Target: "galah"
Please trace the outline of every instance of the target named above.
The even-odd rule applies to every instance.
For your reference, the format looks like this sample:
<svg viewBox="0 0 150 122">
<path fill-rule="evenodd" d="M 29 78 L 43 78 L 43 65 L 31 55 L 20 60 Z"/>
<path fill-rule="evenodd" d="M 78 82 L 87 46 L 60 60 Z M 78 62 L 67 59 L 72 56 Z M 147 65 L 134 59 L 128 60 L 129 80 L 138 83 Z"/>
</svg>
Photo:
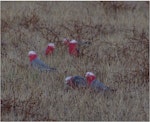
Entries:
<svg viewBox="0 0 150 122">
<path fill-rule="evenodd" d="M 67 47 L 68 45 L 68 50 L 70 55 L 73 55 L 77 57 L 85 55 L 85 56 L 88 55 L 86 56 L 91 55 L 89 52 L 90 48 L 89 47 L 91 46 L 91 42 L 87 41 L 83 41 L 71 40 L 71 41 L 65 38 L 64 37 L 63 42 Z"/>
<path fill-rule="evenodd" d="M 39 59 L 35 51 L 29 51 L 28 55 L 29 57 L 30 63 L 32 67 L 40 70 L 41 71 L 56 71 L 56 69 L 54 68 L 49 67 L 49 66 Z"/>
<path fill-rule="evenodd" d="M 47 56 L 48 54 L 52 54 L 53 53 L 55 48 L 55 44 L 53 43 L 49 43 L 45 51 L 45 55 Z"/>
<path fill-rule="evenodd" d="M 63 39 L 63 44 L 66 44 L 64 45 L 69 46 L 69 44 L 70 40 L 66 38 Z"/>
<path fill-rule="evenodd" d="M 78 44 L 76 40 L 71 40 L 69 43 L 69 54 L 75 56 L 79 57 L 77 56 L 79 56 Z"/>
<path fill-rule="evenodd" d="M 96 77 L 94 73 L 90 72 L 86 72 L 86 75 L 85 76 L 88 83 L 88 86 L 92 89 L 98 91 L 106 91 L 111 89 L 105 85 L 103 85 L 105 84 L 96 79 Z"/>
<path fill-rule="evenodd" d="M 65 78 L 65 86 L 68 87 L 75 89 L 76 88 L 85 88 L 87 86 L 87 82 L 85 78 L 81 76 L 69 76 Z"/>
</svg>

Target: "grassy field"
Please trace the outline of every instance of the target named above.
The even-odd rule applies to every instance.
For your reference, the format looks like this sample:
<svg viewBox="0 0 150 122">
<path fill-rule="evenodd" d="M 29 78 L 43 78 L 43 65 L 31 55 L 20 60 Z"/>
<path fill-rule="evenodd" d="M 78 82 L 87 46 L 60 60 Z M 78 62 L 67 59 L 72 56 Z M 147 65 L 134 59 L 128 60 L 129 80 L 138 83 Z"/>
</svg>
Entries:
<svg viewBox="0 0 150 122">
<path fill-rule="evenodd" d="M 25 121 L 34 120 L 80 120 L 85 121 L 89 120 L 110 121 L 108 120 L 117 121 L 125 120 L 128 121 L 149 121 L 149 2 L 1 2 L 1 87 L 1 119 L 6 121 L 11 120 Z M 79 75 L 84 76 L 87 71 L 90 71 L 96 74 L 97 78 L 108 86 L 118 90 L 114 93 L 109 94 L 97 93 L 92 93 L 87 90 L 69 90 L 68 92 L 64 91 L 64 80 L 66 76 L 73 75 Z M 65 37 L 71 39 L 90 41 L 92 44 L 87 47 L 82 47 L 83 55 L 77 58 L 68 55 L 67 49 L 62 45 L 61 40 Z M 58 73 L 51 73 L 39 72 L 31 68 L 29 65 L 28 52 L 31 50 L 35 50 L 40 58 L 49 65 L 58 69 Z M 53 56 L 46 57 L 44 54 L 44 50 L 49 42 L 53 42 L 57 45 Z"/>
</svg>

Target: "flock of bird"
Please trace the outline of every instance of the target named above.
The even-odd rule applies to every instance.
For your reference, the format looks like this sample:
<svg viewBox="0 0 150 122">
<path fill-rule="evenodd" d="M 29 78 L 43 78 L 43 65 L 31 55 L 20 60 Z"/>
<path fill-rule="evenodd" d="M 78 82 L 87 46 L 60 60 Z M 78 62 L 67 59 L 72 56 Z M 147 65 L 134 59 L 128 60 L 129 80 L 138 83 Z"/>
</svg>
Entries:
<svg viewBox="0 0 150 122">
<path fill-rule="evenodd" d="M 114 90 L 108 87 L 98 80 L 96 78 L 95 74 L 91 72 L 86 72 L 85 74 L 85 78 L 81 76 L 67 76 L 65 79 L 64 86 L 65 84 L 65 89 L 72 88 L 74 89 L 79 88 L 88 88 L 95 91 L 114 91 Z M 28 55 L 29 57 L 30 63 L 32 67 L 37 69 L 41 71 L 57 71 L 56 68 L 53 68 L 44 63 L 43 61 L 39 59 L 35 51 L 29 51 Z M 74 40 L 63 39 L 63 44 L 64 44 L 68 47 L 68 51 L 71 56 L 79 57 L 79 52 L 78 45 L 79 45 L 78 41 Z M 47 56 L 53 54 L 55 48 L 55 44 L 53 43 L 49 43 L 45 51 L 45 55 Z"/>
</svg>

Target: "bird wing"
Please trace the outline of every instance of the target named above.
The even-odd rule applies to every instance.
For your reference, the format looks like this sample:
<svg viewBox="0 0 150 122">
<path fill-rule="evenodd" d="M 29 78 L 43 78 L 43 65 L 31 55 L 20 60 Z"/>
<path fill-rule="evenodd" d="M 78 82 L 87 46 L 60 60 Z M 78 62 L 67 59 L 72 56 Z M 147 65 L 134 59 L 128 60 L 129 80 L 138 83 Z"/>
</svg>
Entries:
<svg viewBox="0 0 150 122">
<path fill-rule="evenodd" d="M 74 76 L 72 80 L 73 80 L 73 82 L 77 85 L 75 86 L 85 87 L 87 84 L 86 79 L 80 76 Z"/>
<path fill-rule="evenodd" d="M 92 88 L 99 90 L 108 90 L 109 88 L 105 85 L 103 85 L 105 84 L 97 80 L 94 80 L 91 85 Z"/>
<path fill-rule="evenodd" d="M 54 68 L 52 68 L 47 65 L 42 61 L 40 59 L 36 58 L 36 59 L 32 61 L 32 65 L 35 67 L 36 67 L 41 70 L 43 71 L 44 70 L 48 71 L 57 70 Z"/>
</svg>

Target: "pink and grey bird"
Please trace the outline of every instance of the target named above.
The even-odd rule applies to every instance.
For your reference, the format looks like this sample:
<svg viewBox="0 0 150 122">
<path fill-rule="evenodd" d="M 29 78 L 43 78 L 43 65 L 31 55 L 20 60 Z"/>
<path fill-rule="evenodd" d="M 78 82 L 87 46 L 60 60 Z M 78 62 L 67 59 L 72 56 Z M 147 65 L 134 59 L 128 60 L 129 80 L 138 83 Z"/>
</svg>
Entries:
<svg viewBox="0 0 150 122">
<path fill-rule="evenodd" d="M 88 83 L 88 86 L 92 89 L 98 91 L 107 91 L 111 89 L 105 85 L 103 84 L 105 83 L 103 83 L 96 79 L 96 78 L 95 74 L 91 72 L 87 72 L 85 76 Z"/>
<path fill-rule="evenodd" d="M 66 38 L 63 39 L 63 44 L 66 44 L 64 45 L 69 46 L 69 44 L 70 40 Z"/>
<path fill-rule="evenodd" d="M 46 55 L 51 55 L 54 51 L 55 47 L 54 43 L 49 43 L 45 51 L 45 55 L 48 56 Z"/>
<path fill-rule="evenodd" d="M 87 82 L 85 78 L 81 76 L 69 76 L 65 78 L 65 86 L 75 89 L 76 88 L 86 88 L 87 84 Z"/>
<path fill-rule="evenodd" d="M 90 45 L 91 47 L 91 42 L 87 41 L 83 41 L 82 39 L 82 41 L 72 40 L 71 41 L 68 39 L 64 38 L 63 40 L 63 44 L 65 44 L 68 48 L 68 50 L 69 54 L 74 56 L 77 57 L 85 55 L 92 55 L 88 52 L 90 52 L 89 49 Z"/>
<path fill-rule="evenodd" d="M 29 51 L 28 55 L 29 57 L 30 63 L 32 67 L 37 69 L 41 71 L 56 71 L 56 69 L 54 68 L 49 67 L 49 66 L 39 59 L 35 51 Z"/>
</svg>

